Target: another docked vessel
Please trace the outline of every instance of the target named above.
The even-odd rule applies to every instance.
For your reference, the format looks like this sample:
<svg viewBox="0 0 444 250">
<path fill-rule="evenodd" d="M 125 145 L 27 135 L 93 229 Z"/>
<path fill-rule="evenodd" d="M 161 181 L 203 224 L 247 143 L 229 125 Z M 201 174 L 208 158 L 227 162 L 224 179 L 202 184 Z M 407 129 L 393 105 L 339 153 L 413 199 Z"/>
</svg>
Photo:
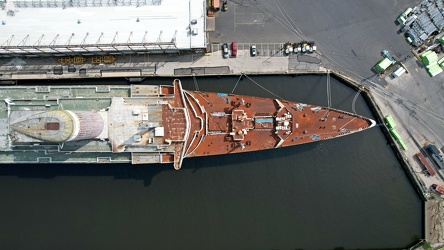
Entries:
<svg viewBox="0 0 444 250">
<path fill-rule="evenodd" d="M 173 86 L 134 85 L 130 86 L 85 86 L 5 87 L 0 90 L 0 96 L 5 100 L 0 109 L 0 163 L 91 163 L 130 162 L 134 164 L 163 163 L 173 163 L 175 169 L 180 169 L 184 158 L 191 157 L 245 152 L 289 146 L 334 138 L 358 132 L 374 126 L 373 120 L 351 113 L 334 109 L 275 99 L 254 97 L 241 95 L 190 91 L 183 90 L 179 80 L 175 80 Z"/>
</svg>

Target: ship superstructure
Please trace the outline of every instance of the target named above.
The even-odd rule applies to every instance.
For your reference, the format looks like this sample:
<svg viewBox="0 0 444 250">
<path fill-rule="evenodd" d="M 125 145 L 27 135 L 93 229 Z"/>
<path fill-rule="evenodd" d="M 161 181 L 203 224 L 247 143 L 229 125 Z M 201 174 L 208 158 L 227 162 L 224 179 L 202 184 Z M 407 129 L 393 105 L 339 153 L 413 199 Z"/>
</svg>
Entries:
<svg viewBox="0 0 444 250">
<path fill-rule="evenodd" d="M 354 114 L 334 109 L 283 100 L 231 94 L 187 91 L 183 90 L 179 80 L 175 80 L 172 86 L 158 85 L 102 86 L 88 86 L 6 87 L 1 89 L 1 97 L 5 100 L 0 111 L 0 162 L 5 163 L 96 163 L 123 162 L 137 164 L 162 163 L 173 163 L 175 169 L 180 169 L 184 158 L 191 157 L 245 152 L 289 146 L 329 139 L 361 131 L 376 125 L 373 120 Z"/>
</svg>

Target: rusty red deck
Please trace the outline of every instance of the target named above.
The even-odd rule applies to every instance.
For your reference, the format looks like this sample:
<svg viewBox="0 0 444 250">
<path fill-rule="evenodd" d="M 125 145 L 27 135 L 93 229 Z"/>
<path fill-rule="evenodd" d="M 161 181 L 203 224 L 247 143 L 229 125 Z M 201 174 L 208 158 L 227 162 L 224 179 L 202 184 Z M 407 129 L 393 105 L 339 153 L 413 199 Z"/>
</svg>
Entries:
<svg viewBox="0 0 444 250">
<path fill-rule="evenodd" d="M 163 113 L 166 131 L 169 131 L 166 139 L 177 141 L 181 145 L 176 147 L 174 159 L 179 160 L 186 157 L 204 156 L 255 151 L 296 145 L 339 137 L 364 130 L 375 125 L 373 120 L 351 113 L 330 108 L 282 100 L 241 95 L 186 91 L 181 89 L 180 83 L 176 81 L 174 101 L 170 108 L 164 107 Z M 175 168 L 180 167 L 179 162 L 175 162 Z"/>
</svg>

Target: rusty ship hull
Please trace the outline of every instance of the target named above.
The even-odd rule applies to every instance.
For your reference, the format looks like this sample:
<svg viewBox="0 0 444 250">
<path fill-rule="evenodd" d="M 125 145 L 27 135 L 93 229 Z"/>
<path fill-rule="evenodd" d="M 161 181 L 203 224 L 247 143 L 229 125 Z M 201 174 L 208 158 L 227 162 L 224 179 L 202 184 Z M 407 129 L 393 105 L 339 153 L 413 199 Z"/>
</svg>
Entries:
<svg viewBox="0 0 444 250">
<path fill-rule="evenodd" d="M 370 128 L 376 124 L 373 120 L 351 113 L 335 109 L 283 100 L 222 93 L 200 92 L 183 90 L 179 80 L 175 80 L 172 86 L 134 85 L 129 87 L 93 86 L 63 87 L 26 87 L 20 97 L 15 97 L 12 88 L 4 89 L 2 97 L 6 100 L 1 108 L 0 121 L 0 159 L 1 163 L 89 163 L 130 162 L 134 164 L 173 163 L 175 169 L 180 169 L 184 158 L 256 151 L 291 146 L 344 136 Z"/>
</svg>

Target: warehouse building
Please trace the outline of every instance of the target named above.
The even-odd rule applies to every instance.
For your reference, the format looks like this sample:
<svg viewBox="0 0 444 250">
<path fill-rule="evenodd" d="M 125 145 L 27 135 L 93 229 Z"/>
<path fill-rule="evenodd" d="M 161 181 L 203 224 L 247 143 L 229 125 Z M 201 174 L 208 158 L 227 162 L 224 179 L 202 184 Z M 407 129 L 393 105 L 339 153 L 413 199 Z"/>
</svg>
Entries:
<svg viewBox="0 0 444 250">
<path fill-rule="evenodd" d="M 206 47 L 206 25 L 205 20 L 206 0 L 111 0 L 0 0 L 0 57 L 21 56 L 85 55 L 121 54 L 132 53 L 178 53 L 186 51 L 203 51 Z"/>
</svg>

